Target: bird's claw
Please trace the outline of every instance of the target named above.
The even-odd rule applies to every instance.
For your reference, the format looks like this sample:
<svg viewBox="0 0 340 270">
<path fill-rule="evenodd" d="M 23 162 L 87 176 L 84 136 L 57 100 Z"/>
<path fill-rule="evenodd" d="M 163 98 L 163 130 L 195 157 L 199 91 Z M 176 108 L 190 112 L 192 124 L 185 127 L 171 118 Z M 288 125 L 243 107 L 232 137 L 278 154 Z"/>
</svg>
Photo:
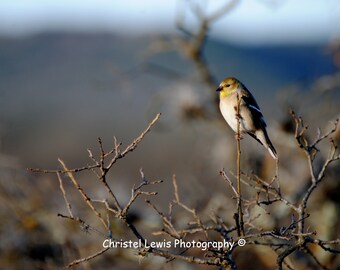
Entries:
<svg viewBox="0 0 340 270">
<path fill-rule="evenodd" d="M 235 135 L 235 139 L 238 140 L 242 140 L 243 138 L 240 133 L 236 133 Z"/>
</svg>

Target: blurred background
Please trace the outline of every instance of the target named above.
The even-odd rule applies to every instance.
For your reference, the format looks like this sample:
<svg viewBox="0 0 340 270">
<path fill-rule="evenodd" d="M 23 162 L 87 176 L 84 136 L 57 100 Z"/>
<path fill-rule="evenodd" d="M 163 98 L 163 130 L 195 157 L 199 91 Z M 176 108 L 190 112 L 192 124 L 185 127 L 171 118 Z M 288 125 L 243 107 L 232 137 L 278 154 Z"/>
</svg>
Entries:
<svg viewBox="0 0 340 270">
<path fill-rule="evenodd" d="M 269 134 L 281 158 L 280 173 L 282 187 L 288 195 L 297 190 L 303 190 L 308 182 L 308 166 L 294 140 L 294 127 L 288 112 L 291 107 L 310 125 L 311 138 L 315 138 L 317 128 L 330 129 L 330 121 L 339 117 L 340 55 L 340 2 L 335 0 L 294 1 L 290 0 L 259 0 L 249 1 L 233 0 L 107 1 L 1 0 L 0 5 L 0 233 L 0 265 L 7 269 L 54 269 L 101 247 L 102 240 L 98 241 L 95 234 L 87 235 L 74 226 L 57 217 L 57 213 L 67 213 L 56 176 L 27 172 L 27 168 L 59 169 L 58 158 L 62 158 L 69 167 L 80 167 L 91 163 L 86 148 L 98 153 L 97 137 L 101 137 L 107 150 L 113 147 L 113 135 L 126 146 L 142 131 L 158 112 L 162 113 L 161 119 L 134 152 L 119 162 L 112 170 L 110 181 L 122 202 L 127 202 L 133 184 L 140 181 L 139 170 L 142 166 L 147 179 L 165 181 L 158 189 L 160 199 L 153 199 L 162 207 L 166 208 L 172 197 L 171 176 L 176 173 L 181 192 L 188 204 L 203 212 L 223 207 L 225 216 L 232 213 L 234 204 L 226 198 L 228 193 L 226 185 L 218 174 L 221 169 L 235 170 L 236 145 L 233 132 L 222 119 L 217 108 L 215 89 L 224 77 L 236 76 L 253 92 L 266 119 Z M 313 210 L 324 224 L 309 224 L 321 230 L 320 238 L 339 237 L 330 227 L 339 225 L 339 180 L 339 166 L 333 166 L 329 178 L 314 201 L 326 202 L 327 207 Z M 245 137 L 242 141 L 242 171 L 255 173 L 265 179 L 271 179 L 275 172 L 275 163 L 264 148 L 252 139 Z M 84 269 L 100 269 L 108 265 L 122 269 L 148 269 L 148 262 L 139 264 L 136 258 L 121 259 L 111 254 Z M 106 194 L 89 175 L 79 175 L 81 182 L 94 197 L 105 198 Z M 145 220 L 153 220 L 152 213 L 144 205 L 134 210 Z M 320 163 L 327 153 L 326 149 L 320 153 Z M 198 269 L 187 265 L 180 269 Z M 160 263 L 152 269 L 163 269 Z M 65 246 L 71 255 L 65 256 Z M 336 139 L 340 138 L 339 130 Z"/>
</svg>

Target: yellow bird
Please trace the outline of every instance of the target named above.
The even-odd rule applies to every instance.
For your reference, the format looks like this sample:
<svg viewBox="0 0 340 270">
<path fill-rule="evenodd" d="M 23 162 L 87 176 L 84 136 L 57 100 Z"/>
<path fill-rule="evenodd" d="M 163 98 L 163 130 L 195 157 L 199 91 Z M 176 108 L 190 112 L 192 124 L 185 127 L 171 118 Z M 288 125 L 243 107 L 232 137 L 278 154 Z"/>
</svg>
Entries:
<svg viewBox="0 0 340 270">
<path fill-rule="evenodd" d="M 274 159 L 278 159 L 277 153 L 271 141 L 270 140 L 266 130 L 266 125 L 264 118 L 256 101 L 248 89 L 237 79 L 233 77 L 223 79 L 216 91 L 218 91 L 220 100 L 219 104 L 220 110 L 225 120 L 234 131 L 237 132 L 237 96 L 239 96 L 240 102 L 239 110 L 240 120 L 240 133 L 247 133 L 263 145 L 269 152 Z"/>
</svg>

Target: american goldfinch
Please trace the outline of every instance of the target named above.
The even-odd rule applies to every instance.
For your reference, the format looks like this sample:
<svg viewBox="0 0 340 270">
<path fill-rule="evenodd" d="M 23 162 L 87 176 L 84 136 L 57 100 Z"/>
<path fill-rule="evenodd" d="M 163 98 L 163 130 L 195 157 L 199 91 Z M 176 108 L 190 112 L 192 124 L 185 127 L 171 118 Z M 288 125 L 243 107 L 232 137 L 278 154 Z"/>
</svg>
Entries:
<svg viewBox="0 0 340 270">
<path fill-rule="evenodd" d="M 240 133 L 247 133 L 263 145 L 269 152 L 274 159 L 277 159 L 277 154 L 275 149 L 268 136 L 266 129 L 266 123 L 258 105 L 253 96 L 250 92 L 238 79 L 231 77 L 223 79 L 217 90 L 219 93 L 220 102 L 219 103 L 220 110 L 225 120 L 234 131 L 237 132 L 237 117 L 238 97 L 239 99 Z"/>
</svg>

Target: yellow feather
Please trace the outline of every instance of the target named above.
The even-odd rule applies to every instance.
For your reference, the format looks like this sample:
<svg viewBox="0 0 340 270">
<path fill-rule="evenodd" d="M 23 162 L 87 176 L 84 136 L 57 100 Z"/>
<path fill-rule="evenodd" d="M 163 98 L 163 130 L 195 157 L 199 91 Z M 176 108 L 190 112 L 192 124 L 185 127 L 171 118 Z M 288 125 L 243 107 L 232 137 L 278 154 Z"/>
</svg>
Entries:
<svg viewBox="0 0 340 270">
<path fill-rule="evenodd" d="M 224 98 L 230 95 L 233 91 L 233 89 L 229 90 L 228 89 L 224 89 L 220 91 L 220 99 Z"/>
</svg>

